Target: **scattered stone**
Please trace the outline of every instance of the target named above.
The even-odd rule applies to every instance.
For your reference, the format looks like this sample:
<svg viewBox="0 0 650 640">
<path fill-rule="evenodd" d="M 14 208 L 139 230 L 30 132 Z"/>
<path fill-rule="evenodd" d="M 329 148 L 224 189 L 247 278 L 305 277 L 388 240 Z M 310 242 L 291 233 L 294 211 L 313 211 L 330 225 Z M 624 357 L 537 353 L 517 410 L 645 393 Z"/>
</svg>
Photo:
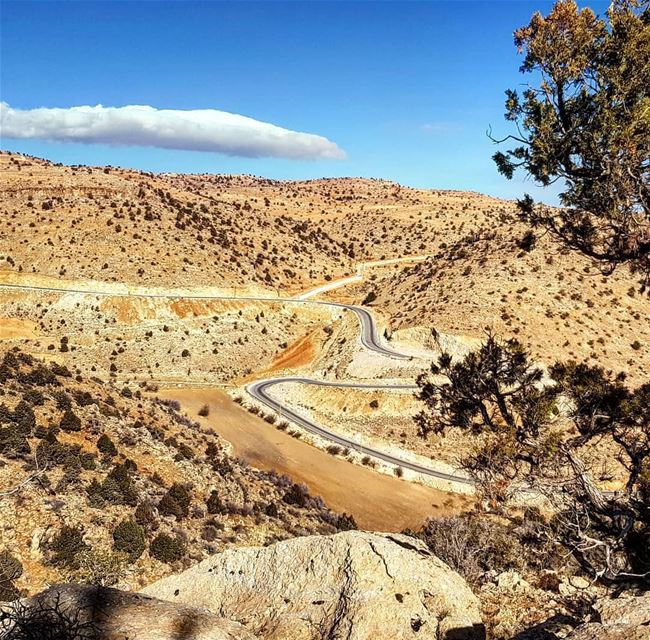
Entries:
<svg viewBox="0 0 650 640">
<path fill-rule="evenodd" d="M 581 590 L 586 589 L 590 586 L 590 582 L 584 578 L 580 576 L 572 576 L 569 580 L 570 584 L 577 589 Z"/>
<path fill-rule="evenodd" d="M 520 588 L 525 589 L 530 587 L 529 583 L 523 579 L 519 573 L 513 570 L 508 570 L 510 571 L 503 572 L 496 577 L 496 583 L 499 588 L 508 589 Z"/>
<path fill-rule="evenodd" d="M 619 597 L 598 600 L 594 606 L 596 613 L 594 617 L 597 621 L 583 624 L 568 636 L 568 640 L 650 640 L 650 592 L 640 595 L 626 594 Z"/>
</svg>

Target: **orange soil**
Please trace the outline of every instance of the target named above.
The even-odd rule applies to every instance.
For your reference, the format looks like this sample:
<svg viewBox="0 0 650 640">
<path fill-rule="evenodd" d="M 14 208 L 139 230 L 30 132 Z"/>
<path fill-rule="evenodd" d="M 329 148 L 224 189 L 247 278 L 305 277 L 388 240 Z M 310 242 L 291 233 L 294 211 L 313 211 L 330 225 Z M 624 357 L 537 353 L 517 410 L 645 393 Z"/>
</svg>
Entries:
<svg viewBox="0 0 650 640">
<path fill-rule="evenodd" d="M 471 497 L 445 492 L 382 474 L 331 455 L 289 435 L 247 412 L 223 392 L 213 389 L 166 389 L 159 392 L 160 396 L 177 400 L 192 418 L 213 429 L 233 446 L 233 453 L 258 469 L 273 470 L 290 476 L 294 481 L 306 484 L 313 495 L 320 495 L 330 508 L 353 515 L 360 528 L 369 530 L 400 531 L 406 528 L 418 529 L 429 516 L 440 516 L 467 510 L 471 505 Z M 206 403 L 211 410 L 207 418 L 200 418 L 197 411 Z"/>
<path fill-rule="evenodd" d="M 309 334 L 300 338 L 278 355 L 271 365 L 270 370 L 272 371 L 309 365 L 316 358 L 316 351 L 312 338 L 313 334 Z"/>
</svg>

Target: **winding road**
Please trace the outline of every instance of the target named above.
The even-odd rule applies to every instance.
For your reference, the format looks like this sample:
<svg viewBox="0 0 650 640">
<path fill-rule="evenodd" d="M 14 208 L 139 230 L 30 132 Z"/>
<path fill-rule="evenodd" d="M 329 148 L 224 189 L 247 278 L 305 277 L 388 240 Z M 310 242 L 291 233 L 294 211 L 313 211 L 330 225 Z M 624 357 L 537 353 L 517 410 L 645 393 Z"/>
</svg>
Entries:
<svg viewBox="0 0 650 640">
<path fill-rule="evenodd" d="M 335 433 L 306 418 L 287 406 L 282 404 L 268 394 L 268 390 L 273 386 L 284 383 L 296 383 L 343 388 L 368 389 L 387 389 L 412 390 L 416 389 L 417 385 L 345 383 L 320 381 L 301 377 L 283 377 L 257 381 L 247 386 L 246 390 L 253 397 L 277 413 L 312 433 L 334 443 L 353 450 L 361 455 L 366 455 L 396 466 L 404 468 L 429 476 L 453 482 L 471 485 L 471 481 L 464 477 L 439 471 L 361 444 L 354 440 Z"/>
<path fill-rule="evenodd" d="M 472 481 L 465 477 L 440 471 L 362 444 L 351 439 L 333 432 L 307 418 L 271 396 L 268 392 L 273 386 L 284 383 L 297 383 L 324 386 L 363 389 L 387 389 L 414 390 L 418 386 L 413 384 L 374 384 L 358 382 L 331 382 L 301 377 L 280 377 L 255 381 L 247 386 L 246 390 L 249 395 L 275 412 L 297 424 L 309 432 L 334 443 L 387 463 L 431 477 L 465 485 L 471 485 Z M 359 339 L 363 347 L 382 356 L 400 360 L 411 360 L 412 356 L 400 353 L 383 345 L 377 334 L 376 324 L 371 313 L 363 307 L 341 303 L 320 301 L 306 299 L 304 294 L 292 298 L 276 297 L 211 295 L 180 295 L 176 293 L 140 293 L 60 287 L 51 287 L 10 283 L 0 283 L 0 289 L 12 289 L 118 297 L 132 297 L 166 299 L 180 299 L 275 302 L 316 305 L 338 308 L 352 313 L 357 317 L 360 326 Z M 350 278 L 345 278 L 327 286 L 327 290 L 347 284 Z M 317 290 L 310 290 L 307 294 L 315 294 Z"/>
</svg>

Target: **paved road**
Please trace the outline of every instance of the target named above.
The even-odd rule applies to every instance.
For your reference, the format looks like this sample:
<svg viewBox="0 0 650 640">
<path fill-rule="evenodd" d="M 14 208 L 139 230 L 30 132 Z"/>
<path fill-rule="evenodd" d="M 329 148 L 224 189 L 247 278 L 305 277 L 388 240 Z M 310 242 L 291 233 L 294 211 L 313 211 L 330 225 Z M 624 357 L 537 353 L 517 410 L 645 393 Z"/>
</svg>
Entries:
<svg viewBox="0 0 650 640">
<path fill-rule="evenodd" d="M 473 484 L 470 480 L 464 477 L 439 471 L 361 444 L 352 439 L 335 433 L 315 423 L 272 397 L 268 392 L 272 386 L 284 383 L 295 383 L 344 388 L 417 390 L 417 385 L 401 384 L 379 384 L 351 383 L 320 381 L 301 377 L 285 377 L 257 381 L 248 385 L 246 389 L 250 395 L 274 411 L 304 428 L 308 431 L 336 444 L 352 449 L 362 455 L 367 455 L 381 460 L 385 462 L 429 476 L 464 484 Z"/>
<path fill-rule="evenodd" d="M 416 389 L 417 385 L 401 384 L 377 384 L 350 382 L 330 382 L 298 377 L 285 377 L 257 381 L 247 386 L 247 392 L 253 397 L 279 414 L 300 425 L 307 430 L 337 444 L 353 449 L 363 455 L 367 455 L 391 464 L 415 471 L 422 474 L 458 483 L 471 484 L 470 480 L 461 476 L 441 472 L 361 444 L 328 430 L 299 414 L 289 407 L 272 398 L 267 392 L 272 386 L 285 382 L 291 382 L 323 386 L 370 389 Z M 304 300 L 293 298 L 268 298 L 249 296 L 238 297 L 232 296 L 184 295 L 157 293 L 118 293 L 107 291 L 52 287 L 44 287 L 12 284 L 0 284 L 0 288 L 4 288 L 107 296 L 179 299 L 211 299 L 279 302 L 320 305 L 339 308 L 354 313 L 360 324 L 360 341 L 365 348 L 386 357 L 405 360 L 410 360 L 411 356 L 399 353 L 384 346 L 378 336 L 373 316 L 367 309 L 357 306 L 331 302 Z"/>
</svg>

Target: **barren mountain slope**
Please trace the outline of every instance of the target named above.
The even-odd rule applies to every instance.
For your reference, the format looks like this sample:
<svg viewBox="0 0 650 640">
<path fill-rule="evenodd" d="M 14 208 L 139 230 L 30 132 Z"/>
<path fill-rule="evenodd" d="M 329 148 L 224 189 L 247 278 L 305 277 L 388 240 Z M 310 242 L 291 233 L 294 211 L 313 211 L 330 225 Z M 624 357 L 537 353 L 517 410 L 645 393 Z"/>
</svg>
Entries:
<svg viewBox="0 0 650 640">
<path fill-rule="evenodd" d="M 294 290 L 352 272 L 355 261 L 426 253 L 455 240 L 510 204 L 475 194 L 409 189 L 386 181 L 354 179 L 334 179 L 300 182 L 282 182 L 243 176 L 154 174 L 110 168 L 69 167 L 15 154 L 0 153 L 0 247 L 0 269 L 59 277 L 178 287 L 204 285 Z"/>
<path fill-rule="evenodd" d="M 203 418 L 197 423 L 179 412 L 176 405 L 144 394 L 137 387 L 119 387 L 72 375 L 63 365 L 47 365 L 18 350 L 3 350 L 0 354 L 0 600 L 15 597 L 15 588 L 34 592 L 48 583 L 70 579 L 139 586 L 223 549 L 244 544 L 262 544 L 305 533 L 331 533 L 351 523 L 327 509 L 319 498 L 311 498 L 302 487 L 275 473 L 258 471 L 229 455 L 229 445 L 211 430 Z M 19 560 L 23 569 L 22 576 L 9 580 L 11 564 L 6 553 Z"/>
<path fill-rule="evenodd" d="M 647 380 L 650 373 L 650 297 L 640 292 L 637 279 L 622 267 L 609 277 L 604 277 L 590 261 L 574 253 L 563 252 L 549 238 L 538 238 L 530 248 L 524 241 L 526 228 L 496 220 L 493 229 L 469 235 L 461 242 L 451 244 L 430 259 L 411 266 L 397 266 L 382 270 L 358 285 L 334 292 L 330 296 L 361 301 L 371 292 L 377 296 L 371 304 L 391 318 L 393 330 L 422 326 L 432 328 L 441 333 L 480 338 L 489 327 L 502 337 L 516 337 L 531 348 L 534 357 L 546 365 L 558 359 L 587 360 L 613 370 L 626 372 L 632 384 Z"/>
<path fill-rule="evenodd" d="M 280 357 L 298 341 L 311 334 L 326 338 L 321 328 L 331 322 L 331 314 L 326 307 L 250 301 L 202 300 L 101 296 L 85 293 L 68 293 L 25 290 L 0 290 L 0 344 L 20 346 L 23 350 L 39 357 L 62 362 L 86 375 L 124 380 L 152 380 L 160 382 L 195 382 L 224 383 L 271 365 L 274 358 Z"/>
</svg>

